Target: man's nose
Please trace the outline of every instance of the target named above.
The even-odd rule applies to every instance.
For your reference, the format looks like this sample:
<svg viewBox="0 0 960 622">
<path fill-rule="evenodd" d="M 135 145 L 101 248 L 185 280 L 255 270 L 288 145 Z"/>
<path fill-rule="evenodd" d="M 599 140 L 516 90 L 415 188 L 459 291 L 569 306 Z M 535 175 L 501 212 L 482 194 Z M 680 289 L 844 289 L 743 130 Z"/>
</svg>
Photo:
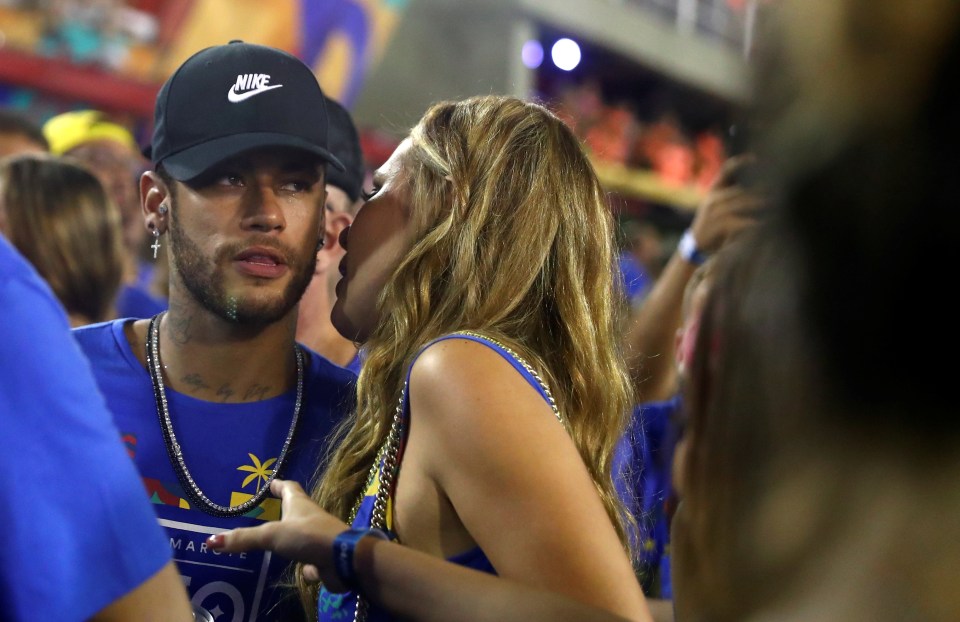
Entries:
<svg viewBox="0 0 960 622">
<path fill-rule="evenodd" d="M 245 208 L 246 212 L 241 224 L 243 228 L 264 232 L 276 230 L 281 231 L 285 228 L 285 220 L 280 198 L 270 186 L 259 186 L 251 189 Z"/>
</svg>

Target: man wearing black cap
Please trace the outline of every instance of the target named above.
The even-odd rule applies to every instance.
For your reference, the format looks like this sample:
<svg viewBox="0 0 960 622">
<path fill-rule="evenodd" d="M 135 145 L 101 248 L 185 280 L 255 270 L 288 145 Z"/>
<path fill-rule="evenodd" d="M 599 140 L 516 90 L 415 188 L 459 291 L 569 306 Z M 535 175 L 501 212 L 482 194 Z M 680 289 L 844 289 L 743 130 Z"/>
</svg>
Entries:
<svg viewBox="0 0 960 622">
<path fill-rule="evenodd" d="M 335 289 L 340 277 L 338 265 L 346 251 L 339 245 L 339 234 L 351 224 L 361 202 L 360 197 L 366 170 L 358 132 L 348 111 L 336 101 L 328 98 L 328 114 L 330 118 L 329 149 L 344 165 L 344 171 L 333 169 L 328 172 L 326 183 L 326 204 L 325 244 L 318 254 L 313 278 L 301 300 L 297 328 L 297 340 L 333 362 L 359 374 L 360 360 L 356 344 L 340 335 L 329 318 L 336 296 Z"/>
<path fill-rule="evenodd" d="M 324 227 L 325 174 L 327 166 L 343 170 L 343 164 L 329 152 L 326 99 L 309 67 L 281 50 L 239 42 L 205 49 L 188 59 L 165 83 L 158 94 L 150 155 L 155 169 L 141 176 L 140 193 L 146 226 L 157 244 L 168 244 L 170 267 L 170 310 L 146 320 L 103 323 L 75 331 L 146 486 L 192 600 L 218 620 L 287 620 L 300 614 L 296 595 L 278 586 L 287 562 L 269 555 L 219 555 L 202 544 L 210 533 L 279 518 L 279 501 L 266 494 L 270 483 L 277 476 L 308 484 L 323 453 L 327 434 L 352 404 L 354 375 L 295 343 L 297 304 L 311 278 Z"/>
</svg>

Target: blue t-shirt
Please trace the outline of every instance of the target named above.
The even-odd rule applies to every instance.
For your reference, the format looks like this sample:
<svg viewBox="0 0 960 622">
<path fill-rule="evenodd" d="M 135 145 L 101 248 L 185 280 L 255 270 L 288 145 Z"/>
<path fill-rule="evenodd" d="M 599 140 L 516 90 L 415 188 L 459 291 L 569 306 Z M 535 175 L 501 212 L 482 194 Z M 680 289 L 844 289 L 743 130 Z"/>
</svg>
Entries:
<svg viewBox="0 0 960 622">
<path fill-rule="evenodd" d="M 259 551 L 242 554 L 215 553 L 206 549 L 205 538 L 224 529 L 259 525 L 265 520 L 278 520 L 281 501 L 270 496 L 242 518 L 218 518 L 192 508 L 171 464 L 161 432 L 150 376 L 135 356 L 124 334 L 124 319 L 77 328 L 73 333 L 86 353 L 130 455 L 134 458 L 162 526 L 166 528 L 170 546 L 193 603 L 209 610 L 217 620 L 258 621 L 289 620 L 303 617 L 297 593 L 280 585 L 289 562 L 268 552 Z M 171 420 L 187 466 L 202 491 L 216 504 L 234 506 L 252 497 L 269 477 L 291 425 L 296 393 L 295 388 L 282 395 L 257 402 L 224 404 L 192 398 L 166 387 Z M 309 490 L 320 461 L 325 452 L 328 434 L 353 405 L 356 376 L 306 349 L 307 355 L 301 420 L 280 477 L 296 481 Z"/>
<path fill-rule="evenodd" d="M 169 547 L 144 496 L 143 484 L 126 452 L 88 364 L 72 338 L 65 312 L 48 287 L 29 264 L 0 235 L 0 325 L 4 333 L 0 341 L 0 428 L 7 450 L 0 454 L 0 470 L 4 475 L 8 505 L 0 535 L 0 619 L 14 621 L 53 620 L 84 621 L 158 572 L 171 558 Z"/>
<path fill-rule="evenodd" d="M 154 272 L 154 266 L 146 262 L 139 262 L 137 278 L 134 283 L 122 285 L 118 293 L 115 305 L 117 318 L 135 318 L 142 319 L 152 317 L 168 308 L 168 301 L 149 292 Z"/>
<path fill-rule="evenodd" d="M 672 586 L 670 578 L 670 548 L 669 525 L 673 509 L 670 505 L 674 502 L 671 476 L 673 456 L 678 433 L 675 421 L 681 406 L 680 395 L 664 401 L 643 403 L 635 408 L 631 429 L 618 446 L 614 469 L 618 492 L 637 518 L 639 529 L 639 546 L 638 575 L 646 595 L 653 598 L 672 599 Z"/>
<path fill-rule="evenodd" d="M 353 621 L 357 598 L 355 592 L 331 593 L 321 587 L 318 602 L 318 622 Z M 449 339 L 466 339 L 480 343 L 494 350 L 510 363 L 543 398 L 549 403 L 547 395 L 539 382 L 523 366 L 516 358 L 496 343 L 483 337 L 459 333 L 454 333 L 438 338 L 419 351 L 422 352 L 433 343 Z M 489 574 L 496 574 L 496 569 L 479 546 L 446 559 L 450 562 Z M 367 529 L 371 527 L 373 507 L 380 482 L 379 474 L 365 491 L 352 527 L 358 529 Z M 368 604 L 367 622 L 386 622 L 394 619 L 389 612 L 374 604 Z M 403 439 L 398 454 L 398 465 L 402 465 L 403 448 L 410 420 L 409 393 L 404 396 L 403 415 Z M 393 502 L 387 504 L 386 523 L 386 532 L 390 539 L 396 540 L 397 536 L 393 528 Z M 408 370 L 406 386 L 409 387 L 410 368 Z M 380 464 L 381 475 L 384 463 Z"/>
<path fill-rule="evenodd" d="M 645 299 L 653 284 L 653 280 L 646 269 L 635 256 L 627 252 L 621 252 L 618 258 L 621 279 L 619 283 L 622 287 L 625 296 L 631 306 L 639 306 Z"/>
<path fill-rule="evenodd" d="M 359 376 L 362 365 L 363 358 L 362 357 L 362 351 L 358 351 L 351 361 L 344 366 L 347 369 Z"/>
<path fill-rule="evenodd" d="M 149 318 L 167 309 L 168 303 L 151 295 L 146 291 L 131 285 L 122 285 L 118 293 L 115 305 L 117 317 L 122 318 L 133 318 L 142 319 Z"/>
</svg>

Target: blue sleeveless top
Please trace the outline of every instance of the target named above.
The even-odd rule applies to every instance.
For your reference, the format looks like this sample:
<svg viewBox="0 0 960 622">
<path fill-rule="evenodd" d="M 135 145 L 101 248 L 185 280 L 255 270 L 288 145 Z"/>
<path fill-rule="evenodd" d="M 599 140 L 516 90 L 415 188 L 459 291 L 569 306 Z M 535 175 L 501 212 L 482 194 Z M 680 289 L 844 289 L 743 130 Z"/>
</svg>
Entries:
<svg viewBox="0 0 960 622">
<path fill-rule="evenodd" d="M 465 339 L 480 343 L 494 350 L 507 360 L 546 401 L 550 401 L 542 386 L 515 356 L 491 339 L 476 334 L 454 333 L 437 338 L 430 342 L 419 351 L 407 372 L 406 388 L 409 387 L 410 374 L 413 364 L 421 353 L 433 344 L 450 339 Z M 332 593 L 321 587 L 318 602 L 318 622 L 353 621 L 357 600 L 356 592 Z M 373 507 L 384 466 L 381 460 L 379 471 L 365 492 L 352 526 L 356 529 L 367 529 L 371 527 Z M 446 559 L 456 564 L 491 574 L 497 573 L 483 551 L 478 547 Z M 403 433 L 397 458 L 398 470 L 402 465 L 402 457 L 409 423 L 409 391 L 405 390 L 403 406 Z M 368 605 L 367 622 L 386 622 L 394 619 L 390 613 L 371 603 Z M 391 540 L 397 540 L 397 535 L 393 529 L 393 501 L 391 492 L 386 513 L 386 532 Z"/>
</svg>

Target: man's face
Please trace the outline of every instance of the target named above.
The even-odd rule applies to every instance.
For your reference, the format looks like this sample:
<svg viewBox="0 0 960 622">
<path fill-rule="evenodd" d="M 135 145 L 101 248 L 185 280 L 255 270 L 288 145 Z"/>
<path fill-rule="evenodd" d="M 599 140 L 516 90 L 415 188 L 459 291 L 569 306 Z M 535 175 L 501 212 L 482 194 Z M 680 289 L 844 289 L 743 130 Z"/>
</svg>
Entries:
<svg viewBox="0 0 960 622">
<path fill-rule="evenodd" d="M 46 148 L 41 144 L 36 142 L 26 135 L 15 133 L 0 133 L 0 158 L 14 155 L 33 154 L 41 154 L 46 153 Z"/>
<path fill-rule="evenodd" d="M 326 188 L 327 194 L 325 205 L 325 210 L 328 215 L 341 214 L 353 214 L 353 202 L 344 190 L 336 186 L 328 184 Z M 328 217 L 325 227 L 327 235 L 336 238 L 339 234 L 339 230 L 334 229 L 333 219 Z"/>
<path fill-rule="evenodd" d="M 353 202 L 347 194 L 341 188 L 327 183 L 326 189 L 327 193 L 325 204 L 325 243 L 317 255 L 317 263 L 315 269 L 315 275 L 319 278 L 325 278 L 332 286 L 340 277 L 336 268 L 345 251 L 340 245 L 338 239 L 341 231 L 352 223 L 353 217 Z"/>
<path fill-rule="evenodd" d="M 178 183 L 170 218 L 170 250 L 174 267 L 170 297 L 186 293 L 208 310 L 229 322 L 263 325 L 279 321 L 295 307 L 313 275 L 316 253 L 324 223 L 324 169 L 321 163 L 305 157 L 299 152 L 281 149 L 261 149 L 217 165 L 199 180 L 190 184 Z"/>
</svg>

